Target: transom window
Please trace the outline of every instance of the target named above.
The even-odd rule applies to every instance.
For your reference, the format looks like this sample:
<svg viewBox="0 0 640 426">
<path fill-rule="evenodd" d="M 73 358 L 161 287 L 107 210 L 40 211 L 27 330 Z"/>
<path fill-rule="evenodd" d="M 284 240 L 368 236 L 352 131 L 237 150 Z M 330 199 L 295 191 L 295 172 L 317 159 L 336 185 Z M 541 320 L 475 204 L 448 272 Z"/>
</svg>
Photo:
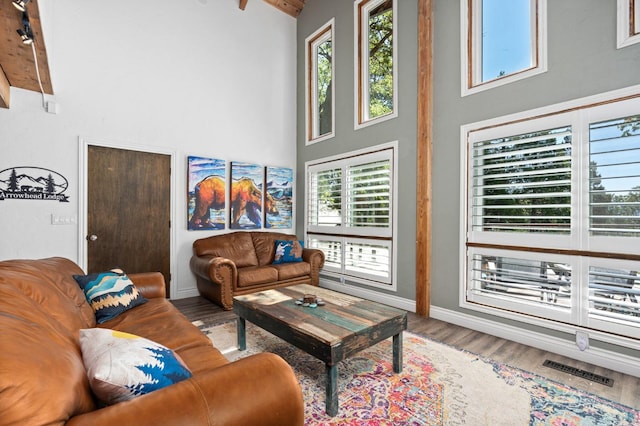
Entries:
<svg viewBox="0 0 640 426">
<path fill-rule="evenodd" d="M 334 37 L 333 32 L 334 20 L 332 19 L 326 24 L 306 39 L 306 80 L 307 94 L 306 117 L 307 129 L 306 136 L 307 144 L 321 141 L 334 136 L 334 76 L 335 72 L 334 57 Z"/>
<path fill-rule="evenodd" d="M 462 40 L 462 96 L 467 95 L 521 79 L 546 71 L 546 0 L 461 0 Z"/>
<path fill-rule="evenodd" d="M 382 120 L 397 117 L 397 66 L 396 53 L 397 49 L 396 20 L 397 0 L 358 0 L 354 2 L 355 32 L 354 36 L 357 59 L 355 72 L 356 90 L 355 103 L 356 129 Z"/>
<path fill-rule="evenodd" d="M 396 142 L 373 148 L 369 151 L 351 153 L 340 157 L 316 161 L 307 165 L 306 239 L 308 246 L 323 250 L 326 258 L 323 274 L 343 281 L 352 281 L 385 288 L 395 289 L 394 274 L 394 216 L 395 156 Z"/>
<path fill-rule="evenodd" d="M 640 0 L 617 0 L 617 47 L 621 48 L 640 42 Z"/>
<path fill-rule="evenodd" d="M 566 112 L 540 114 L 539 118 L 519 119 L 509 123 L 482 123 L 463 127 L 468 168 L 464 173 L 465 189 L 465 222 L 467 230 L 464 245 L 466 264 L 462 290 L 464 306 L 482 310 L 501 309 L 505 317 L 523 315 L 634 338 L 640 340 L 640 220 L 640 94 L 631 99 L 607 102 L 587 107 L 563 108 Z"/>
</svg>

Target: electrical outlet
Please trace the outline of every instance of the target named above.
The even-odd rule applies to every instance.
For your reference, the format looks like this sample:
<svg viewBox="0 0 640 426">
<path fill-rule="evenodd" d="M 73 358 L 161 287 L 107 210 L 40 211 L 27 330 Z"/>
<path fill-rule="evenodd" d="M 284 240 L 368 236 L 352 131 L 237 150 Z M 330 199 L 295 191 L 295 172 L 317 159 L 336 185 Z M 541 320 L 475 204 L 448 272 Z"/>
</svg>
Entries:
<svg viewBox="0 0 640 426">
<path fill-rule="evenodd" d="M 588 333 L 580 331 L 576 331 L 576 344 L 581 351 L 585 351 L 589 346 L 589 338 Z"/>
<path fill-rule="evenodd" d="M 53 214 L 51 214 L 51 224 L 54 225 L 73 225 L 77 224 L 77 218 L 75 215 L 69 216 L 60 216 Z"/>
<path fill-rule="evenodd" d="M 48 101 L 47 103 L 46 101 L 46 112 L 50 113 L 51 114 L 57 114 L 58 112 L 58 105 L 56 102 L 52 101 Z"/>
</svg>

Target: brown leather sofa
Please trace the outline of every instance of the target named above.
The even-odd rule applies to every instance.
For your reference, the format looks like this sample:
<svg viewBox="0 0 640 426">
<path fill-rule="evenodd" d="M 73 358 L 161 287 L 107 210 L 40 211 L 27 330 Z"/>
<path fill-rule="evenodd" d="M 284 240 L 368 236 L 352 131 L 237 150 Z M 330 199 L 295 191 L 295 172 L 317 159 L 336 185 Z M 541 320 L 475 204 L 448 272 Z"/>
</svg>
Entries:
<svg viewBox="0 0 640 426">
<path fill-rule="evenodd" d="M 233 296 L 257 292 L 274 288 L 305 283 L 318 286 L 319 281 L 319 273 L 324 265 L 325 256 L 322 250 L 303 248 L 302 262 L 273 264 L 275 253 L 275 240 L 297 240 L 296 236 L 277 232 L 239 231 L 196 240 L 193 244 L 194 253 L 190 262 L 190 267 L 196 277 L 198 290 L 201 295 L 228 310 L 233 309 Z"/>
<path fill-rule="evenodd" d="M 98 326 L 135 334 L 165 345 L 179 354 L 192 373 L 191 378 L 130 400 L 101 408 L 91 391 L 79 345 L 79 330 L 96 326 L 95 314 L 72 275 L 84 273 L 75 263 L 62 257 L 37 260 L 10 260 L 0 262 L 0 425 L 181 425 L 303 425 L 304 409 L 300 386 L 290 367 L 275 354 L 261 353 L 231 363 L 212 345 L 211 341 L 165 298 L 164 281 L 160 273 L 129 274 L 130 278 L 148 301 Z"/>
</svg>

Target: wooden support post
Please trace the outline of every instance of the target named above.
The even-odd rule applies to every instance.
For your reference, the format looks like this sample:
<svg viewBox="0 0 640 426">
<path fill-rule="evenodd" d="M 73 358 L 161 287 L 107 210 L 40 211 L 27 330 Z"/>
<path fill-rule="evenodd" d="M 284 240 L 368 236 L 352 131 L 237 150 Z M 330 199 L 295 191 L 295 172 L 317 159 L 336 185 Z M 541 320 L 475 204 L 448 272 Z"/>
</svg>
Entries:
<svg viewBox="0 0 640 426">
<path fill-rule="evenodd" d="M 241 10 L 245 10 L 245 8 L 248 2 L 248 0 L 239 0 L 239 7 Z"/>
</svg>

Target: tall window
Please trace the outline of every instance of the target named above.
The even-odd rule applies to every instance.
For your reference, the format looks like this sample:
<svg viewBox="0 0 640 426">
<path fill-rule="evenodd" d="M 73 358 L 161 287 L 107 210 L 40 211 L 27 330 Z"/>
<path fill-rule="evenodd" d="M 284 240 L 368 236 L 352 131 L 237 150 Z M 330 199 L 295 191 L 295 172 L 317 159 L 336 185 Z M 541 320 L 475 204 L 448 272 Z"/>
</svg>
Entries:
<svg viewBox="0 0 640 426">
<path fill-rule="evenodd" d="M 546 71 L 546 0 L 461 0 L 462 39 L 462 96 L 467 95 L 538 74 Z"/>
<path fill-rule="evenodd" d="M 640 0 L 617 0 L 617 47 L 620 48 L 625 47 L 640 42 Z"/>
<path fill-rule="evenodd" d="M 307 165 L 306 239 L 308 246 L 324 250 L 326 259 L 323 273 L 343 281 L 352 281 L 380 287 L 395 289 L 394 274 L 394 212 L 395 158 L 396 142 L 339 157 L 316 161 Z"/>
<path fill-rule="evenodd" d="M 397 117 L 397 62 L 396 58 L 397 44 L 397 38 L 394 30 L 396 26 L 396 0 L 358 0 L 354 3 L 355 29 L 355 52 L 357 52 L 356 75 L 356 88 L 357 92 L 355 105 L 356 129 L 382 120 Z"/>
<path fill-rule="evenodd" d="M 541 114 L 539 118 L 523 118 L 510 123 L 482 123 L 463 127 L 468 168 L 464 172 L 466 201 L 465 278 L 462 283 L 463 305 L 476 309 L 497 308 L 512 316 L 514 312 L 534 317 L 640 339 L 640 133 L 640 94 L 632 99 L 623 101 L 603 101 L 595 106 L 562 108 L 571 112 Z"/>
<path fill-rule="evenodd" d="M 307 125 L 306 138 L 307 144 L 327 139 L 334 136 L 334 67 L 334 38 L 333 31 L 334 21 L 333 19 L 306 39 L 306 91 L 307 95 L 306 112 L 306 121 Z"/>
</svg>

